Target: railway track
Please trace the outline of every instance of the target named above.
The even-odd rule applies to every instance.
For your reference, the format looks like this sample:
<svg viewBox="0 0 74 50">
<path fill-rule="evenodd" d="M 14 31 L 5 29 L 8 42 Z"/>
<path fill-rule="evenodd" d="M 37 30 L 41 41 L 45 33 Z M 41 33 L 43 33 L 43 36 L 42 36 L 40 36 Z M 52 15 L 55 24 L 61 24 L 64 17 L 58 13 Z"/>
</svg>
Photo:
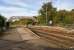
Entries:
<svg viewBox="0 0 74 50">
<path fill-rule="evenodd" d="M 31 31 L 32 31 L 39 36 L 45 40 L 49 41 L 49 43 L 54 43 L 52 44 L 57 46 L 55 47 L 62 48 L 74 48 L 74 38 L 70 36 L 67 36 L 71 34 L 67 34 L 65 33 L 61 34 L 61 32 L 56 32 L 52 31 L 54 32 L 50 31 L 46 32 L 48 31 L 45 32 L 45 31 L 41 29 L 31 28 L 30 27 Z M 50 44 L 50 46 L 51 46 L 51 45 Z"/>
</svg>

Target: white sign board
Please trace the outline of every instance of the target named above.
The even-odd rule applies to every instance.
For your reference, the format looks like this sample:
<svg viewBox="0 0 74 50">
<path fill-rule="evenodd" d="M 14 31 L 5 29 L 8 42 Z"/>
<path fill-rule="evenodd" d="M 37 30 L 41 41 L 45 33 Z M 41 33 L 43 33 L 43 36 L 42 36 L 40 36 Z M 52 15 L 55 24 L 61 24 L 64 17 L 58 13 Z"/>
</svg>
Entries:
<svg viewBox="0 0 74 50">
<path fill-rule="evenodd" d="M 49 24 L 52 24 L 52 20 L 51 21 L 50 19 Z"/>
</svg>

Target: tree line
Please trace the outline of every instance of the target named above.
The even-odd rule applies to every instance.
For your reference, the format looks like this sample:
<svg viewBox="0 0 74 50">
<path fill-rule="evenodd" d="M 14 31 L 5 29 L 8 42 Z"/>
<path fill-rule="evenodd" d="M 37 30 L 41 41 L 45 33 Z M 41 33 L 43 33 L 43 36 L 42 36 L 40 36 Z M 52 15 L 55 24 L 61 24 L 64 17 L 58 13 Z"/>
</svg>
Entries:
<svg viewBox="0 0 74 50">
<path fill-rule="evenodd" d="M 25 24 L 28 25 L 30 24 L 35 25 L 35 23 L 37 23 L 37 25 L 50 25 L 50 23 L 48 22 L 52 21 L 52 25 L 51 23 L 52 26 L 57 25 L 61 26 L 59 25 L 66 26 L 70 25 L 68 26 L 72 25 L 70 26 L 74 25 L 74 9 L 70 10 L 72 11 L 64 10 L 58 10 L 57 12 L 57 8 L 53 7 L 52 3 L 50 2 L 46 3 L 44 3 L 39 11 L 38 10 L 38 15 L 33 17 L 35 18 L 33 19 L 36 19 L 35 22 L 31 19 L 23 19 L 25 18 L 18 20 L 20 21 L 11 22 L 12 26 L 13 25 L 17 24 L 22 25 L 20 24 L 25 25 Z M 0 15 L 0 30 L 2 30 L 4 26 L 7 27 L 7 29 L 9 24 L 6 26 L 5 22 L 6 24 L 6 18 L 4 16 Z M 36 21 L 37 21 L 38 22 L 36 22 Z"/>
<path fill-rule="evenodd" d="M 57 12 L 57 8 L 53 7 L 52 3 L 50 2 L 46 3 L 44 3 L 39 11 L 39 16 L 38 14 L 37 19 L 39 23 L 39 25 L 49 25 L 49 21 L 51 20 L 53 22 L 52 25 L 61 25 L 66 26 L 64 25 L 68 25 L 72 24 L 70 25 L 74 24 L 74 9 L 70 10 L 72 11 L 64 10 L 58 10 Z"/>
</svg>

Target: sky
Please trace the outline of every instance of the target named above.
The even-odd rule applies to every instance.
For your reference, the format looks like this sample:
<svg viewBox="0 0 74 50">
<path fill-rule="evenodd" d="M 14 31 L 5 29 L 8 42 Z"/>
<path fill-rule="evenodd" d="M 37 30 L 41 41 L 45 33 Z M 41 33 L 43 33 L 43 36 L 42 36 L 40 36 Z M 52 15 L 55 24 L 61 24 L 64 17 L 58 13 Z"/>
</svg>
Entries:
<svg viewBox="0 0 74 50">
<path fill-rule="evenodd" d="M 6 0 L 0 0 L 0 14 L 1 14 L 6 17 L 9 18 L 12 16 L 31 16 L 38 15 L 38 11 L 46 0 Z M 63 9 L 70 10 L 74 8 L 74 0 L 47 0 L 48 1 L 50 2 L 51 1 L 54 7 L 56 7 L 58 10 Z"/>
</svg>

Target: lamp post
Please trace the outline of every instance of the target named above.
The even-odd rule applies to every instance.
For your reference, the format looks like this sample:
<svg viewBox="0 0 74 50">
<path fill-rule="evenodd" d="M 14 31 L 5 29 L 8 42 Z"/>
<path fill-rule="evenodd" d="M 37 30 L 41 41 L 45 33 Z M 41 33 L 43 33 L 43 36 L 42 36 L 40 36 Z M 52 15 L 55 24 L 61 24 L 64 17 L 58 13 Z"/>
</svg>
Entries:
<svg viewBox="0 0 74 50">
<path fill-rule="evenodd" d="M 48 22 L 48 11 L 47 13 L 48 7 L 46 6 L 49 6 L 45 3 L 50 2 L 52 2 L 52 0 L 41 0 L 41 2 L 44 1 L 43 4 L 46 4 L 45 13 L 45 23 L 47 26 Z"/>
<path fill-rule="evenodd" d="M 47 5 L 46 5 L 45 12 L 45 23 L 47 26 L 47 20 L 48 22 L 47 17 Z M 44 1 L 43 4 L 45 4 L 47 3 L 47 0 L 42 0 L 41 1 L 41 3 L 42 5 L 42 1 Z"/>
<path fill-rule="evenodd" d="M 48 22 L 47 16 L 48 18 L 47 14 L 48 16 L 47 11 L 47 4 L 46 5 L 46 26 Z M 47 0 L 44 2 L 47 3 L 47 2 Z"/>
<path fill-rule="evenodd" d="M 48 11 L 47 3 L 46 6 L 46 25 L 48 25 L 48 14 L 47 9 Z M 50 2 L 48 1 L 50 0 L 46 0 L 45 1 L 45 3 Z M 52 21 L 50 19 L 49 23 L 52 24 Z M 51 0 L 50 1 L 51 2 L 53 1 Z"/>
</svg>

